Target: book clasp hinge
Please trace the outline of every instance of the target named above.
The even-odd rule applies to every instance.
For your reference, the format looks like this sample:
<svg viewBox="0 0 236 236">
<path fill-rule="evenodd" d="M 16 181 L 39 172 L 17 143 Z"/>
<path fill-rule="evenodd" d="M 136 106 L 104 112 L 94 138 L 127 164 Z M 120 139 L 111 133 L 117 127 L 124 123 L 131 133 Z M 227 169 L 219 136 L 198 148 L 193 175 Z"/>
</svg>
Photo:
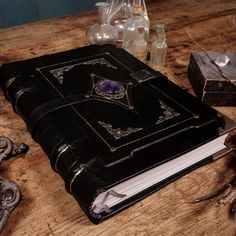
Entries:
<svg viewBox="0 0 236 236">
<path fill-rule="evenodd" d="M 141 84 L 145 82 L 149 81 L 156 78 L 156 76 L 149 71 L 144 69 L 143 70 L 139 70 L 130 74 L 130 76 L 136 80 L 139 84 Z"/>
<path fill-rule="evenodd" d="M 226 146 L 225 148 L 219 151 L 212 155 L 213 160 L 215 161 L 219 159 L 229 153 L 233 151 L 234 149 L 230 147 Z"/>
</svg>

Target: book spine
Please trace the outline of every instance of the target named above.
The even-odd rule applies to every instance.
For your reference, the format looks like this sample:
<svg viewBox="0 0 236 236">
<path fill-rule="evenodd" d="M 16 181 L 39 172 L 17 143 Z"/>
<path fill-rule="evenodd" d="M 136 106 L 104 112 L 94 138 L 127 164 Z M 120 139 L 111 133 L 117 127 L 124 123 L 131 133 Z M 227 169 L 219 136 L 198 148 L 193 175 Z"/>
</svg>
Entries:
<svg viewBox="0 0 236 236">
<path fill-rule="evenodd" d="M 92 222 L 96 223 L 101 220 L 101 216 L 94 214 L 91 207 L 97 192 L 99 192 L 100 184 L 95 176 L 92 177 L 90 173 L 96 155 L 91 150 L 88 143 L 84 140 L 82 135 L 78 126 L 78 118 L 75 113 L 74 116 L 71 108 L 64 108 L 66 109 L 54 112 L 50 115 L 46 116 L 38 123 L 33 136 L 34 140 L 40 144 L 50 161 L 52 169 L 62 177 L 65 183 L 66 190 L 73 195 L 81 207 L 88 216 Z M 37 88 L 37 77 L 33 84 L 29 75 L 24 75 L 18 74 L 9 64 L 0 68 L 0 85 L 4 92 L 5 96 L 12 104 L 14 111 L 23 118 L 27 126 L 31 125 L 28 122 L 30 116 L 35 109 L 46 102 L 45 96 L 41 96 Z M 54 94 L 51 93 L 47 98 L 49 101 Z M 41 90 L 42 88 L 42 81 L 40 81 Z M 66 115 L 70 112 L 71 116 Z"/>
</svg>

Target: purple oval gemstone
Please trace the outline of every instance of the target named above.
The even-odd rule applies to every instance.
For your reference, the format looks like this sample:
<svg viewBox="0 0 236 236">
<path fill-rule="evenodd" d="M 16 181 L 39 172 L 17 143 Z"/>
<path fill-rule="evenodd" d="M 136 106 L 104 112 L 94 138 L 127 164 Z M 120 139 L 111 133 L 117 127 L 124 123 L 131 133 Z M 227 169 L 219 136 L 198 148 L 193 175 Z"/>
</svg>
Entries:
<svg viewBox="0 0 236 236">
<path fill-rule="evenodd" d="M 117 94 L 122 91 L 123 86 L 118 82 L 106 79 L 105 80 L 99 81 L 98 86 L 100 91 L 105 93 L 112 94 Z"/>
</svg>

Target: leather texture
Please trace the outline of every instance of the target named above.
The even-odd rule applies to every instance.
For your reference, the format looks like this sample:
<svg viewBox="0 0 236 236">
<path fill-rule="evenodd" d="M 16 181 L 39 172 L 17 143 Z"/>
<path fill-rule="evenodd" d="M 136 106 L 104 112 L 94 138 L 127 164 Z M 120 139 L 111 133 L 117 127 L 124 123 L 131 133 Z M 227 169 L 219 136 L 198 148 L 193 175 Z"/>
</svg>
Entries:
<svg viewBox="0 0 236 236">
<path fill-rule="evenodd" d="M 98 194 L 123 181 L 185 153 L 218 136 L 218 128 L 223 126 L 223 121 L 213 109 L 168 80 L 165 76 L 149 67 L 123 50 L 111 45 L 93 45 L 81 48 L 4 65 L 0 68 L 0 82 L 6 97 L 12 103 L 14 111 L 18 113 L 25 122 L 34 140 L 39 143 L 49 158 L 53 170 L 59 173 L 64 180 L 67 191 L 73 195 L 89 218 L 94 223 L 98 223 L 142 198 L 150 194 L 166 184 L 194 168 L 201 166 L 201 162 L 142 192 L 114 207 L 109 213 L 105 212 L 96 214 L 91 207 L 94 200 Z M 211 156 L 202 162 L 211 160 Z"/>
</svg>

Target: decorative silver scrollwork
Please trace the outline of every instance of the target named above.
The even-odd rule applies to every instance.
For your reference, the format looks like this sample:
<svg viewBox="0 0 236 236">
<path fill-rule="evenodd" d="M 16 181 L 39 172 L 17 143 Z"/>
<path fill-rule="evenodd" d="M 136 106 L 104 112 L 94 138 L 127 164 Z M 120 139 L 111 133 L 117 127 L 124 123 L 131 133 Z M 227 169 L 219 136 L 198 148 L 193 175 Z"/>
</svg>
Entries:
<svg viewBox="0 0 236 236">
<path fill-rule="evenodd" d="M 113 128 L 111 124 L 106 124 L 105 122 L 99 121 L 98 122 L 99 124 L 106 129 L 106 131 L 116 139 L 119 139 L 129 135 L 136 132 L 143 130 L 143 128 L 132 128 L 130 127 L 125 130 L 120 129 L 122 128 L 116 128 L 118 129 Z"/>
<path fill-rule="evenodd" d="M 94 85 L 94 89 L 96 93 L 106 99 L 113 99 L 117 100 L 123 98 L 126 94 L 127 92 L 123 85 L 115 81 L 110 80 L 106 79 L 102 80 L 100 80 L 96 83 Z M 109 83 L 110 81 L 110 84 L 114 83 L 115 85 L 115 82 L 117 87 L 118 87 L 116 92 L 113 93 L 111 92 L 107 89 L 103 89 L 101 85 L 104 81 L 105 84 L 105 82 Z M 110 86 L 111 88 L 111 85 Z"/>
<path fill-rule="evenodd" d="M 66 72 L 67 72 L 71 70 L 74 66 L 72 65 L 70 66 L 68 66 L 56 69 L 50 71 L 53 76 L 57 79 L 60 84 L 63 84 L 63 78 L 64 80 L 63 73 Z"/>
<path fill-rule="evenodd" d="M 92 84 L 90 90 L 85 96 L 86 98 L 93 97 L 100 97 L 100 98 L 113 101 L 113 102 L 124 106 L 132 110 L 134 107 L 131 103 L 128 92 L 129 88 L 132 84 L 128 82 L 121 82 L 113 80 L 111 80 L 108 78 L 103 77 L 99 76 L 94 73 L 91 73 L 90 76 L 91 76 Z"/>
<path fill-rule="evenodd" d="M 79 65 L 93 65 L 100 64 L 100 65 L 115 69 L 117 69 L 117 67 L 113 65 L 104 58 L 100 58 L 96 59 L 83 62 L 78 63 L 71 65 L 66 66 L 51 70 L 50 71 L 51 74 L 57 79 L 60 84 L 63 84 L 63 78 L 64 80 L 63 74 L 64 72 L 68 72 L 69 71 L 75 67 Z"/>
<path fill-rule="evenodd" d="M 161 100 L 159 100 L 160 106 L 164 111 L 163 110 L 163 115 L 159 116 L 157 122 L 156 120 L 156 124 L 159 124 L 163 122 L 171 119 L 175 117 L 180 115 L 179 113 L 175 111 Z"/>
<path fill-rule="evenodd" d="M 81 63 L 81 64 L 86 65 L 93 65 L 97 64 L 104 65 L 107 67 L 114 68 L 112 69 L 117 69 L 117 67 L 113 65 L 109 62 L 103 58 L 99 58 L 99 59 L 92 60 Z"/>
<path fill-rule="evenodd" d="M 20 190 L 16 183 L 12 181 L 5 179 L 4 178 L 0 176 L 0 232 L 2 231 L 4 226 L 8 219 L 12 210 L 17 206 L 21 198 L 21 195 Z M 23 143 L 18 146 L 12 142 L 9 138 L 5 137 L 0 137 L 0 163 L 4 160 L 11 157 L 22 153 L 26 153 L 29 149 L 27 145 Z"/>
</svg>

